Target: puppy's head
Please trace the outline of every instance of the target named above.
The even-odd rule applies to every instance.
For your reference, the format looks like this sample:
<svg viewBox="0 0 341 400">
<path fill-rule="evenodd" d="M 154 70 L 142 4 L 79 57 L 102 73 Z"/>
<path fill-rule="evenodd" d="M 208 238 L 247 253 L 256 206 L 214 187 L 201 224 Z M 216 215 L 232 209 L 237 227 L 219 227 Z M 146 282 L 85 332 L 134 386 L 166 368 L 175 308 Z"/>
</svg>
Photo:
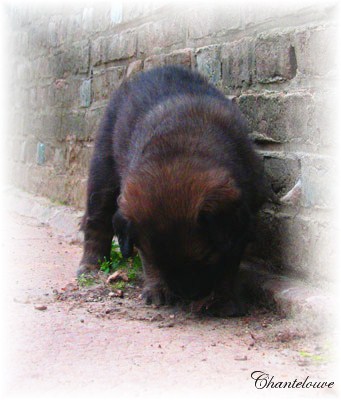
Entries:
<svg viewBox="0 0 341 400">
<path fill-rule="evenodd" d="M 239 264 L 242 242 L 248 223 L 248 211 L 244 205 L 241 192 L 230 175 L 222 168 L 209 168 L 191 161 L 158 165 L 157 170 L 136 171 L 128 176 L 119 200 L 119 218 L 124 227 L 124 234 L 120 248 L 131 250 L 134 244 L 140 251 L 146 261 L 159 270 L 162 276 L 174 293 L 184 298 L 198 299 L 209 294 L 222 277 L 227 268 L 233 269 Z"/>
</svg>

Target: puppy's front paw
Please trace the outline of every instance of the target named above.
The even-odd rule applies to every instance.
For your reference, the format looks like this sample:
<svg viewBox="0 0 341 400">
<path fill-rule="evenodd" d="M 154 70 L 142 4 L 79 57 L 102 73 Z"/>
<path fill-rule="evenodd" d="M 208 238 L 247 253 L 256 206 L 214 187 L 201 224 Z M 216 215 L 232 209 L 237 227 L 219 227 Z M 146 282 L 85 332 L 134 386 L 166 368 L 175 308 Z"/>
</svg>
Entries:
<svg viewBox="0 0 341 400">
<path fill-rule="evenodd" d="M 149 285 L 145 286 L 142 292 L 142 297 L 147 305 L 149 305 L 153 304 L 157 306 L 168 304 L 174 304 L 175 300 L 175 298 L 170 292 L 168 288 L 160 284 L 155 284 L 157 285 Z"/>
<path fill-rule="evenodd" d="M 99 270 L 99 266 L 96 264 L 85 263 L 81 263 L 77 271 L 77 277 L 79 277 L 84 274 L 85 275 L 97 275 L 97 274 Z"/>
<path fill-rule="evenodd" d="M 205 312 L 209 315 L 217 317 L 225 318 L 232 317 L 240 317 L 245 315 L 246 314 L 246 310 L 244 305 L 242 302 L 234 300 L 235 299 L 230 299 L 228 300 L 222 301 L 218 301 L 211 304 Z"/>
</svg>

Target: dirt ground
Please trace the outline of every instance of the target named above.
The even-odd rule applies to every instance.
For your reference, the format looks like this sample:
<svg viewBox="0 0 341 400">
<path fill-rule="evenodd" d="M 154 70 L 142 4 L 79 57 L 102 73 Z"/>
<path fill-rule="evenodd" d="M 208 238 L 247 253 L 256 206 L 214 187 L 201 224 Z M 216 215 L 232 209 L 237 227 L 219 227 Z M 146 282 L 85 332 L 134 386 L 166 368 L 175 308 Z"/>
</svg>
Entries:
<svg viewBox="0 0 341 400">
<path fill-rule="evenodd" d="M 155 397 L 174 398 L 205 398 L 209 397 L 224 398 L 243 396 L 265 397 L 301 395 L 308 398 L 339 394 L 333 355 L 334 336 L 303 321 L 285 319 L 261 306 L 251 307 L 249 314 L 241 318 L 223 319 L 199 316 L 182 307 L 159 307 L 145 306 L 139 296 L 139 288 L 126 292 L 123 298 L 116 297 L 103 285 L 79 288 L 74 276 L 81 256 L 81 246 L 70 243 L 34 219 L 11 213 L 8 225 L 2 227 L 2 247 L 7 253 L 3 286 L 3 306 L 6 323 L 6 333 L 3 340 L 6 364 L 2 374 L 5 384 L 3 393 L 9 397 L 36 398 L 91 396 L 97 394 L 110 398 L 151 398 Z M 276 381 L 304 380 L 308 375 L 312 381 L 335 381 L 334 389 L 257 389 L 251 375 L 253 371 L 265 372 Z"/>
</svg>

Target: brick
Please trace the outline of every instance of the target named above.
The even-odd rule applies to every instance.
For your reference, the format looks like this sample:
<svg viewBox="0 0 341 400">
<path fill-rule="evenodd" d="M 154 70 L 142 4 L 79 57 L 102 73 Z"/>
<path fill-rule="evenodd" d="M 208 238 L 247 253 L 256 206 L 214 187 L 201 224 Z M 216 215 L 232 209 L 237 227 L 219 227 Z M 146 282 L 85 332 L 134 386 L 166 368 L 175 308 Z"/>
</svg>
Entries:
<svg viewBox="0 0 341 400">
<path fill-rule="evenodd" d="M 295 49 L 291 43 L 290 34 L 262 34 L 257 38 L 255 46 L 255 56 L 256 80 L 261 83 L 268 83 L 279 82 L 292 79 L 296 76 L 297 64 Z"/>
<path fill-rule="evenodd" d="M 246 38 L 235 42 L 225 44 L 222 48 L 221 54 L 222 64 L 222 71 L 223 87 L 229 91 L 230 89 L 243 88 L 248 87 L 252 82 L 252 74 L 254 62 L 254 40 L 250 38 Z"/>
<path fill-rule="evenodd" d="M 33 54 L 41 56 L 48 54 L 48 41 L 46 40 L 48 36 L 47 27 L 42 22 L 38 22 L 40 23 L 33 24 L 29 30 L 28 42 L 31 55 L 33 52 Z"/>
<path fill-rule="evenodd" d="M 53 160 L 53 165 L 57 167 L 57 168 L 64 169 L 66 165 L 65 166 L 66 158 L 66 150 L 64 146 L 53 149 L 55 150 L 54 151 Z"/>
<path fill-rule="evenodd" d="M 205 75 L 213 85 L 214 83 L 216 86 L 221 79 L 222 74 L 221 67 L 220 54 L 221 50 L 220 46 L 212 45 L 214 46 L 209 46 L 201 48 L 197 50 L 195 55 L 197 67 L 198 71 Z"/>
<path fill-rule="evenodd" d="M 83 33 L 84 37 L 89 37 L 90 34 L 93 38 L 97 34 L 102 34 L 114 26 L 113 25 L 111 19 L 111 6 L 110 2 L 97 2 L 96 5 L 89 3 L 87 7 L 83 8 L 81 11 L 81 29 Z"/>
<path fill-rule="evenodd" d="M 37 107 L 37 100 L 38 102 L 37 93 L 37 89 L 33 87 L 28 90 L 28 105 L 31 110 L 36 109 Z"/>
<path fill-rule="evenodd" d="M 238 99 L 239 107 L 246 118 L 251 129 L 277 141 L 283 142 L 309 143 L 317 134 L 317 128 L 313 122 L 314 118 L 314 103 L 313 96 L 308 93 L 294 93 L 290 94 L 278 93 L 271 93 L 267 94 L 250 94 L 241 95 Z"/>
<path fill-rule="evenodd" d="M 75 74 L 80 73 L 87 73 L 89 69 L 90 55 L 90 44 L 88 39 L 82 41 L 74 43 L 69 49 L 68 51 L 62 53 L 61 58 L 63 73 L 70 72 Z"/>
<path fill-rule="evenodd" d="M 333 241 L 327 242 L 331 238 L 325 223 L 317 221 L 297 215 L 292 215 L 279 212 L 275 213 L 270 210 L 263 210 L 257 219 L 255 230 L 257 234 L 254 239 L 248 250 L 248 254 L 261 258 L 274 270 L 278 273 L 298 273 L 302 276 L 313 278 L 317 276 L 326 278 L 331 269 L 329 264 L 332 260 L 330 256 Z"/>
<path fill-rule="evenodd" d="M 37 73 L 41 72 L 41 77 L 46 79 L 47 78 L 51 79 L 51 81 L 58 79 L 64 78 L 65 70 L 64 61 L 65 63 L 66 56 L 63 52 L 58 52 L 53 55 L 47 59 L 37 60 L 41 64 L 37 68 Z"/>
<path fill-rule="evenodd" d="M 93 66 L 97 66 L 104 62 L 105 44 L 105 38 L 101 37 L 98 37 L 98 38 L 92 41 L 91 44 L 91 63 Z"/>
<path fill-rule="evenodd" d="M 37 141 L 32 139 L 30 140 L 25 141 L 24 152 L 23 157 L 25 161 L 25 163 L 36 163 L 37 151 Z"/>
<path fill-rule="evenodd" d="M 62 44 L 63 40 L 63 35 L 62 31 L 63 27 L 62 22 L 62 17 L 60 16 L 52 16 L 48 24 L 47 31 L 47 39 L 48 45 L 54 48 L 59 46 Z"/>
<path fill-rule="evenodd" d="M 11 132 L 12 132 L 14 137 L 22 136 L 26 136 L 27 132 L 25 128 L 25 123 L 27 116 L 23 113 L 22 109 L 17 112 L 13 111 L 13 113 L 9 114 L 8 113 L 9 128 Z"/>
<path fill-rule="evenodd" d="M 188 36 L 190 41 L 195 41 L 199 39 L 203 39 L 210 36 L 219 35 L 224 35 L 232 31 L 237 31 L 242 28 L 242 18 L 239 7 L 233 7 L 230 3 L 226 5 L 212 4 L 199 7 L 194 7 L 187 12 L 188 26 Z"/>
<path fill-rule="evenodd" d="M 136 54 L 137 38 L 137 34 L 132 31 L 128 31 L 108 37 L 104 39 L 104 54 L 103 61 L 107 63 L 107 62 L 119 60 L 128 59 L 132 57 Z"/>
<path fill-rule="evenodd" d="M 46 153 L 45 155 L 46 150 L 46 146 L 44 143 L 38 142 L 37 146 L 37 150 L 36 161 L 38 165 L 42 165 L 45 164 L 46 160 Z"/>
<path fill-rule="evenodd" d="M 143 67 L 143 61 L 141 60 L 138 60 L 134 61 L 129 64 L 127 69 L 126 76 L 129 77 L 133 76 L 139 72 L 142 71 Z"/>
<path fill-rule="evenodd" d="M 333 26 L 328 27 L 320 27 L 311 30 L 307 29 L 297 33 L 295 36 L 295 46 L 297 57 L 298 70 L 303 74 L 314 75 L 325 75 L 331 72 L 336 72 L 337 68 L 336 62 L 337 46 L 338 41 L 334 39 L 338 36 L 338 29 Z"/>
<path fill-rule="evenodd" d="M 92 89 L 92 81 L 91 79 L 87 79 L 83 81 L 80 87 L 79 93 L 80 97 L 80 107 L 90 107 L 91 103 L 91 98 L 92 92 L 91 87 Z"/>
<path fill-rule="evenodd" d="M 171 49 L 179 46 L 184 47 L 186 40 L 186 32 L 185 21 L 182 15 L 176 15 L 168 18 L 145 24 L 138 28 L 138 55 L 146 55 L 159 54 L 167 49 Z"/>
<path fill-rule="evenodd" d="M 117 89 L 124 79 L 125 69 L 124 67 L 111 67 L 98 72 L 94 73 L 93 78 L 92 85 L 93 101 L 96 102 L 97 101 L 108 100 L 109 97 L 114 89 Z"/>
<path fill-rule="evenodd" d="M 51 93 L 50 94 L 49 90 L 51 86 L 49 85 L 45 87 L 38 87 L 36 88 L 37 92 L 37 108 L 41 110 L 44 109 L 49 106 L 54 106 L 57 104 L 54 102 L 54 98 L 51 98 L 49 97 Z"/>
<path fill-rule="evenodd" d="M 181 65 L 187 67 L 191 67 L 192 63 L 192 57 L 193 57 L 191 49 L 181 49 L 183 50 L 178 50 L 171 52 L 173 53 L 166 54 L 164 59 L 166 65 Z"/>
<path fill-rule="evenodd" d="M 28 32 L 24 31 L 19 31 L 14 33 L 13 33 L 12 37 L 9 38 L 9 43 L 8 50 L 12 52 L 13 55 L 17 55 L 19 53 L 23 55 L 27 55 L 28 54 L 29 46 L 29 39 Z"/>
<path fill-rule="evenodd" d="M 24 136 L 27 136 L 34 135 L 37 130 L 38 130 L 41 123 L 40 119 L 36 116 L 36 114 L 31 112 L 27 112 L 24 119 Z"/>
<path fill-rule="evenodd" d="M 266 178 L 266 181 L 275 198 L 278 200 L 281 196 L 285 195 L 295 184 L 301 175 L 300 162 L 299 158 L 285 156 L 282 154 L 270 153 L 263 153 L 264 165 L 264 170 Z"/>
<path fill-rule="evenodd" d="M 71 75 L 66 79 L 60 79 L 56 80 L 53 84 L 54 95 L 56 104 L 59 107 L 66 108 L 71 109 L 69 108 L 79 107 L 80 103 L 80 88 L 83 82 L 77 76 Z"/>
<path fill-rule="evenodd" d="M 305 155 L 302 159 L 302 205 L 309 208 L 313 207 L 326 209 L 327 208 L 336 208 L 336 189 L 338 186 L 337 176 L 336 160 L 330 157 L 325 156 Z"/>
<path fill-rule="evenodd" d="M 186 67 L 192 67 L 192 62 L 193 55 L 191 49 L 182 49 L 180 50 L 176 50 L 170 53 L 166 54 L 158 55 L 154 55 L 149 57 L 144 60 L 144 70 L 152 69 L 150 68 L 166 65 L 180 65 Z"/>
<path fill-rule="evenodd" d="M 156 11 L 156 12 L 160 9 L 166 5 L 170 5 L 168 0 L 159 0 L 157 1 L 137 2 L 133 2 L 129 1 L 123 2 L 123 22 L 127 22 L 143 17 L 145 17 Z"/>
<path fill-rule="evenodd" d="M 163 55 L 154 55 L 149 57 L 144 60 L 144 70 L 146 71 L 155 67 L 159 67 L 165 65 L 165 56 Z"/>
<path fill-rule="evenodd" d="M 281 223 L 283 229 L 282 233 L 281 242 L 282 255 L 281 262 L 282 267 L 299 273 L 304 276 L 320 281 L 321 277 L 330 278 L 330 274 L 333 270 L 335 258 L 335 241 L 333 237 L 336 233 L 335 229 L 332 226 L 327 220 L 316 220 L 301 216 L 291 217 L 287 217 L 283 220 L 279 214 L 278 219 Z"/>
<path fill-rule="evenodd" d="M 85 136 L 85 140 L 92 140 L 94 139 L 100 125 L 100 123 L 105 111 L 106 106 L 104 106 L 88 110 L 86 116 Z"/>
<path fill-rule="evenodd" d="M 32 79 L 31 68 L 31 64 L 29 63 L 22 63 L 17 66 L 17 68 L 16 75 L 18 80 L 19 80 L 26 83 L 27 82 Z"/>
<path fill-rule="evenodd" d="M 27 147 L 27 141 L 23 141 L 21 144 L 20 149 L 20 153 L 19 160 L 23 163 L 27 162 L 27 156 L 26 158 L 27 149 L 26 151 Z"/>
<path fill-rule="evenodd" d="M 322 94 L 321 92 L 315 93 L 314 99 L 315 101 L 315 118 L 314 122 L 316 125 L 318 133 L 316 136 L 317 140 L 315 141 L 316 145 L 316 152 L 320 151 L 321 147 L 328 147 L 331 149 L 335 149 L 335 144 L 338 139 L 338 131 L 336 122 L 332 116 L 338 114 L 339 95 L 338 91 L 336 87 L 331 88 L 330 85 L 325 85 L 325 90 Z"/>
<path fill-rule="evenodd" d="M 67 17 L 64 22 L 66 25 L 65 31 L 66 33 L 65 37 L 65 41 L 70 44 L 74 42 L 79 40 L 82 36 L 82 16 L 81 12 L 76 14 L 72 14 Z"/>
<path fill-rule="evenodd" d="M 44 115 L 40 118 L 34 121 L 40 125 L 36 129 L 35 136 L 43 142 L 48 143 L 55 142 L 56 140 L 60 140 L 64 138 L 63 131 L 63 123 L 62 112 L 59 110 L 55 110 Z"/>
<path fill-rule="evenodd" d="M 71 138 L 75 140 L 82 140 L 86 139 L 86 128 L 85 111 L 73 111 L 75 112 L 64 113 L 62 117 L 60 133 L 57 137 L 58 140 L 63 140 Z"/>
<path fill-rule="evenodd" d="M 12 102 L 12 105 L 18 108 L 27 108 L 27 107 L 29 103 L 29 92 L 23 88 L 21 87 L 16 87 L 13 89 L 14 93 L 14 102 Z"/>
</svg>

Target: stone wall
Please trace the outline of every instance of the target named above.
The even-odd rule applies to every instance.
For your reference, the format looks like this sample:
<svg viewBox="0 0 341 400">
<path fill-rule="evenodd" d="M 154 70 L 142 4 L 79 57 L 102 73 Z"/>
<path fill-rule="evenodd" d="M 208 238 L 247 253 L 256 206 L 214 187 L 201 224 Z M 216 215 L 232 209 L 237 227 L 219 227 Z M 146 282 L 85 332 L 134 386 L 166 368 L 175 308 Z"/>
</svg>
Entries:
<svg viewBox="0 0 341 400">
<path fill-rule="evenodd" d="M 192 3 L 182 6 L 170 1 L 114 2 L 83 5 L 28 6 L 8 6 L 9 29 L 11 129 L 8 139 L 8 149 L 11 179 L 23 189 L 83 208 L 87 172 L 96 130 L 110 94 L 125 78 L 158 65 L 180 64 L 200 71 L 227 95 L 234 97 L 249 123 L 252 137 L 263 160 L 272 195 L 260 218 L 256 240 L 249 254 L 276 271 L 292 271 L 316 279 L 332 275 L 335 231 L 332 224 L 333 190 L 335 179 L 333 115 L 336 98 L 336 58 L 337 40 L 336 1 L 297 4 L 273 5 L 259 3 L 199 4 Z"/>
</svg>

